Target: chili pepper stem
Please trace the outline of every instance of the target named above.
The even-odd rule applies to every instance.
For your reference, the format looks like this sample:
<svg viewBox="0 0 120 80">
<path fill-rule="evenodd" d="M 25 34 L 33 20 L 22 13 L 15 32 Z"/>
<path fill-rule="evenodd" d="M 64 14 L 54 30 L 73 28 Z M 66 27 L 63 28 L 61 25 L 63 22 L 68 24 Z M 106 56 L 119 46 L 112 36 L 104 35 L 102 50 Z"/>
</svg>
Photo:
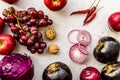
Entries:
<svg viewBox="0 0 120 80">
<path fill-rule="evenodd" d="M 97 0 L 94 0 L 94 1 L 89 8 L 89 9 L 92 8 L 96 1 Z"/>
</svg>

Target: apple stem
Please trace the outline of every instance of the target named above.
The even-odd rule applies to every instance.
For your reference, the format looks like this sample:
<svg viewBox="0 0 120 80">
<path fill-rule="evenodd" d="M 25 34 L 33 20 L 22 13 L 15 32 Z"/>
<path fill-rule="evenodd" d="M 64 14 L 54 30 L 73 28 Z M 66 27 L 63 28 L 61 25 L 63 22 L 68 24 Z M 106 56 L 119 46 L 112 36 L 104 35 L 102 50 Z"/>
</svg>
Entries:
<svg viewBox="0 0 120 80">
<path fill-rule="evenodd" d="M 0 46 L 4 44 L 2 43 L 4 42 L 0 41 Z"/>
</svg>

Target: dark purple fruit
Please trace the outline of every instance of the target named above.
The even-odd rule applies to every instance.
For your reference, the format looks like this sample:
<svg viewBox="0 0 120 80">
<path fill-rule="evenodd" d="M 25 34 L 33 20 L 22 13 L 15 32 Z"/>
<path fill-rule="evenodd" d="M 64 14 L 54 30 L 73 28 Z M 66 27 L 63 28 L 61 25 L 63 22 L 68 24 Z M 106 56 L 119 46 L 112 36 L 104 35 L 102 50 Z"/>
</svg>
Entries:
<svg viewBox="0 0 120 80">
<path fill-rule="evenodd" d="M 68 66 L 65 64 L 61 62 L 53 62 L 55 63 L 51 63 L 51 64 L 47 66 L 47 69 L 46 67 L 43 73 L 43 80 L 72 80 L 72 74 Z"/>
<path fill-rule="evenodd" d="M 105 66 L 102 70 L 101 72 L 101 76 L 102 80 L 120 80 L 120 62 L 112 62 L 114 63 L 110 63 Z"/>
<path fill-rule="evenodd" d="M 120 47 L 120 43 L 115 39 L 111 37 L 107 36 L 102 38 L 101 38 L 97 44 L 97 45 L 94 49 L 94 55 L 95 59 L 102 63 L 107 63 L 117 61 L 119 54 Z"/>
</svg>

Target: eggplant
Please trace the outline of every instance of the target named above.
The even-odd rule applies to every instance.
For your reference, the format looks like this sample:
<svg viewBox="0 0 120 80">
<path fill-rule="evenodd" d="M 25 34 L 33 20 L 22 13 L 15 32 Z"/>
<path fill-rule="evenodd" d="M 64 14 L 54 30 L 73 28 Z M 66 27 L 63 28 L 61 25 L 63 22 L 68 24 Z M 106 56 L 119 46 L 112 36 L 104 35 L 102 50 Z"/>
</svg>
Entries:
<svg viewBox="0 0 120 80">
<path fill-rule="evenodd" d="M 43 77 L 42 75 L 43 80 L 72 80 L 72 74 L 68 66 L 65 64 L 61 62 L 56 62 L 49 64 L 45 69 L 43 73 Z"/>
<path fill-rule="evenodd" d="M 102 63 L 108 63 L 112 62 L 117 61 L 118 57 L 119 57 L 120 43 L 118 42 L 119 41 L 114 38 L 109 36 L 104 36 L 106 37 L 102 37 L 98 42 L 97 45 L 94 49 L 93 53 L 96 60 Z"/>
<path fill-rule="evenodd" d="M 101 71 L 101 76 L 102 80 L 120 80 L 120 62 L 118 60 L 117 62 L 113 62 L 108 64 L 104 67 L 103 68 Z"/>
</svg>

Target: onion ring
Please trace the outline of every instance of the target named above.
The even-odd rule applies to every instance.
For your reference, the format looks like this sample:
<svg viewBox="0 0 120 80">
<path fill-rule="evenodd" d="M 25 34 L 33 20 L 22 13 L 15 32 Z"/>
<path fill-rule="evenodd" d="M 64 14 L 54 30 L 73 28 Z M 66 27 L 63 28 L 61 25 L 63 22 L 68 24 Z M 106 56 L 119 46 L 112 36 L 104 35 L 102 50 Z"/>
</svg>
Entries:
<svg viewBox="0 0 120 80">
<path fill-rule="evenodd" d="M 81 43 L 81 45 L 88 46 L 90 44 L 91 40 L 91 34 L 87 31 L 85 30 L 81 30 L 78 35 L 77 37 L 77 41 L 80 41 Z"/>
<path fill-rule="evenodd" d="M 77 44 L 78 42 L 77 37 L 80 32 L 80 30 L 78 29 L 73 29 L 75 30 L 71 30 L 68 34 L 68 41 L 73 44 Z M 76 34 L 77 34 L 77 35 L 76 36 Z M 76 38 L 75 39 L 75 37 L 76 37 Z M 75 41 L 74 42 L 74 40 L 75 40 Z"/>
<path fill-rule="evenodd" d="M 69 51 L 69 55 L 72 61 L 74 61 L 76 63 L 84 63 L 87 59 L 88 57 L 89 56 L 84 54 L 79 50 L 78 45 L 79 44 L 76 44 L 72 46 Z"/>
<path fill-rule="evenodd" d="M 81 42 L 78 42 L 78 48 L 80 51 L 82 53 L 86 55 L 88 55 L 88 51 L 87 51 L 85 46 L 81 45 Z"/>
</svg>

